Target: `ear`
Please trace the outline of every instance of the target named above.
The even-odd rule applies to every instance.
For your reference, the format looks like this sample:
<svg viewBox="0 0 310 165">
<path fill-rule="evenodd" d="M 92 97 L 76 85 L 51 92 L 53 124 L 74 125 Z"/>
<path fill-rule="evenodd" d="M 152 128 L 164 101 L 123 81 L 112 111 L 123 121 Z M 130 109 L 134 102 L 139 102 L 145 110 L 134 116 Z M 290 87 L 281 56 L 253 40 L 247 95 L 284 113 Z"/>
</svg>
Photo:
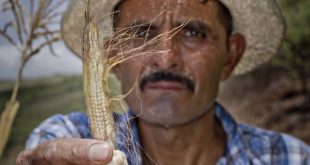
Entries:
<svg viewBox="0 0 310 165">
<path fill-rule="evenodd" d="M 229 37 L 228 50 L 228 54 L 227 52 L 228 57 L 227 61 L 222 71 L 221 76 L 221 80 L 226 80 L 232 73 L 235 67 L 236 67 L 243 55 L 246 47 L 246 42 L 244 36 L 239 33 L 234 33 Z"/>
</svg>

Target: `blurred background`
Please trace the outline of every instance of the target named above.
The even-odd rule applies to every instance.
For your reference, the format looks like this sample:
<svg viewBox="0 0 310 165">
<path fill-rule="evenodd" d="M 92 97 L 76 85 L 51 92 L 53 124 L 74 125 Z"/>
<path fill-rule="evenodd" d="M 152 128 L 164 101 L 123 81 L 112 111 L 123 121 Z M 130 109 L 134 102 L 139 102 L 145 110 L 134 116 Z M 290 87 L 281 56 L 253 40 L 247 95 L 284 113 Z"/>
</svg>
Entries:
<svg viewBox="0 0 310 165">
<path fill-rule="evenodd" d="M 85 111 L 81 78 L 82 66 L 81 60 L 75 56 L 67 49 L 59 38 L 59 29 L 60 13 L 65 9 L 67 1 L 63 0 L 42 0 L 38 1 L 32 0 L 16 0 L 15 10 L 7 0 L 0 0 L 1 7 L 0 20 L 0 108 L 3 122 L 4 112 L 15 108 L 16 112 L 13 116 L 11 131 L 6 146 L 0 159 L 0 164 L 7 165 L 15 164 L 15 159 L 18 153 L 23 150 L 25 142 L 29 134 L 38 124 L 51 115 L 58 113 L 64 114 L 74 111 Z M 310 103 L 309 99 L 310 59 L 310 10 L 306 9 L 310 6 L 310 0 L 278 0 L 283 11 L 287 25 L 285 41 L 277 56 L 261 67 L 245 75 L 234 77 L 222 83 L 218 101 L 231 112 L 238 121 L 281 132 L 287 133 L 300 138 L 310 145 Z M 32 29 L 37 32 L 31 38 L 31 49 L 25 49 L 24 45 L 28 43 L 27 37 Z M 20 84 L 16 97 L 12 97 L 12 92 L 17 79 L 21 78 Z M 23 15 L 14 15 L 13 11 L 22 11 L 20 5 L 29 11 L 22 20 Z M 47 26 L 36 26 L 37 14 L 41 15 L 39 22 Z M 20 31 L 14 31 L 13 25 L 20 24 Z M 0 138 L 4 136 L 4 132 L 0 132 Z M 23 76 L 18 76 L 21 72 Z"/>
</svg>

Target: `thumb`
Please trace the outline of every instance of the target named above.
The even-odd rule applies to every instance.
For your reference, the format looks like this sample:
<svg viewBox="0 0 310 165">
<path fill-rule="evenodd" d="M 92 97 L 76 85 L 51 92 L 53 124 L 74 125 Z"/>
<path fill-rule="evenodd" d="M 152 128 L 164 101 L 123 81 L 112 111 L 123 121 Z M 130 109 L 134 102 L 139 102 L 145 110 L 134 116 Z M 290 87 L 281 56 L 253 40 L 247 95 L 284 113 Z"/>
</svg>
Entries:
<svg viewBox="0 0 310 165">
<path fill-rule="evenodd" d="M 49 163 L 46 164 L 64 164 L 85 165 L 85 164 L 92 165 L 100 165 L 109 163 L 112 159 L 113 154 L 113 150 L 111 146 L 106 142 L 97 140 L 89 139 L 58 139 L 41 145 L 33 151 L 36 158 L 41 158 Z"/>
<path fill-rule="evenodd" d="M 89 145 L 87 153 L 88 157 L 91 161 L 102 162 L 110 162 L 112 158 L 113 152 L 112 148 L 108 143 L 104 142 L 96 142 L 90 145 Z"/>
</svg>

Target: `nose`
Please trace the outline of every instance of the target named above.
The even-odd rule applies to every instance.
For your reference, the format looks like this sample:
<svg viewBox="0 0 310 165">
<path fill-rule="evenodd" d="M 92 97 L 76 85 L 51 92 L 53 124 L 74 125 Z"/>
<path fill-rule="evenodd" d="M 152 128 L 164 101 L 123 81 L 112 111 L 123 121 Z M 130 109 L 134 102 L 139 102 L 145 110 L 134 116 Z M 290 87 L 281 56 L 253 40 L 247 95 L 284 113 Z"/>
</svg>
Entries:
<svg viewBox="0 0 310 165">
<path fill-rule="evenodd" d="M 152 69 L 161 70 L 177 70 L 183 67 L 183 62 L 182 57 L 180 53 L 180 49 L 178 47 L 177 43 L 172 36 L 166 36 L 161 38 L 158 45 L 156 49 L 157 53 L 156 53 L 151 57 L 150 61 Z"/>
</svg>

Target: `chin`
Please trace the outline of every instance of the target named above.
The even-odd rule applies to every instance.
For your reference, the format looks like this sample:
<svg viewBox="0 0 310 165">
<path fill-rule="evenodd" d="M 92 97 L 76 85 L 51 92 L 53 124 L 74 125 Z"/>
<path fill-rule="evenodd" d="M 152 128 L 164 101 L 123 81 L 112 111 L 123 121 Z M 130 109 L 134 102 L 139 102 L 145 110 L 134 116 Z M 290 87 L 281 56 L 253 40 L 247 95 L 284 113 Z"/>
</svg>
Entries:
<svg viewBox="0 0 310 165">
<path fill-rule="evenodd" d="M 166 128 L 175 127 L 187 125 L 187 124 L 197 120 L 205 114 L 210 111 L 211 108 L 213 104 L 208 105 L 204 106 L 203 105 L 199 106 L 197 104 L 186 102 L 188 103 L 180 102 L 170 102 L 166 100 L 168 99 L 163 99 L 166 101 L 162 102 L 157 102 L 157 104 L 149 104 L 147 105 L 143 104 L 142 107 L 142 111 L 137 112 L 139 113 L 143 112 L 142 113 L 139 117 L 144 122 Z M 189 105 L 197 105 L 195 106 L 187 106 Z M 144 108 L 147 107 L 149 108 Z M 134 113 L 137 115 L 135 112 Z"/>
<path fill-rule="evenodd" d="M 194 100 L 200 100 L 195 98 L 192 94 L 184 93 L 177 93 L 179 94 L 169 92 L 163 93 L 159 92 L 153 95 L 142 95 L 141 100 L 138 100 L 137 97 L 127 97 L 127 101 L 128 105 L 132 108 L 133 113 L 139 117 L 144 122 L 151 124 L 165 127 L 170 126 L 177 126 L 184 125 L 196 119 L 203 114 L 204 114 L 210 105 L 205 102 L 197 102 Z"/>
<path fill-rule="evenodd" d="M 151 124 L 160 126 L 165 127 L 172 126 L 183 125 L 195 118 L 194 114 L 196 113 L 188 111 L 191 108 L 181 108 L 174 104 L 172 104 L 165 102 L 167 103 L 163 103 L 151 106 L 142 106 L 145 107 L 149 107 L 146 109 L 142 109 L 142 114 L 139 116 L 143 121 Z"/>
<path fill-rule="evenodd" d="M 142 120 L 144 121 L 142 122 L 148 123 L 152 125 L 155 125 L 161 127 L 166 127 L 164 128 L 178 126 L 184 125 L 190 121 L 192 120 L 188 119 L 184 119 L 177 117 L 170 117 L 158 115 L 159 116 L 150 116 L 146 114 L 144 114 L 138 117 Z"/>
</svg>

